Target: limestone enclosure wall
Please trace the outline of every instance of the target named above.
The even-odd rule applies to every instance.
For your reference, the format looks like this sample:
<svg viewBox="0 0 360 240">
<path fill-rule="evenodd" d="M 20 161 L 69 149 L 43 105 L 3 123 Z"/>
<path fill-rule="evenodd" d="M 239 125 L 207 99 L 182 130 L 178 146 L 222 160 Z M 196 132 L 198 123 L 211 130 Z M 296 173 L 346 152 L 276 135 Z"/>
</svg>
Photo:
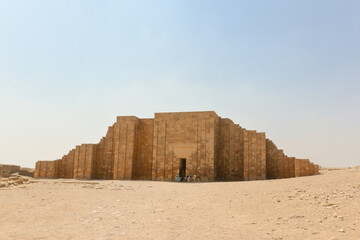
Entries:
<svg viewBox="0 0 360 240">
<path fill-rule="evenodd" d="M 319 174 L 319 166 L 306 159 L 299 159 L 287 156 L 270 140 L 266 138 L 265 134 L 243 128 L 229 119 L 220 117 L 214 112 L 203 112 L 156 113 L 154 119 L 140 119 L 134 116 L 117 117 L 117 121 L 109 127 L 107 133 L 98 144 L 84 144 L 77 146 L 60 159 L 53 161 L 37 161 L 34 174 L 36 178 L 65 178 L 88 179 L 131 179 L 173 181 L 177 175 L 182 174 L 196 176 L 197 181 L 230 181 L 271 179 L 297 177 Z"/>
<path fill-rule="evenodd" d="M 266 150 L 265 137 L 265 133 L 258 133 L 255 131 L 251 131 L 245 130 L 244 133 L 244 180 L 262 180 L 266 179 Z"/>
<path fill-rule="evenodd" d="M 0 174 L 2 170 L 3 171 L 9 171 L 9 173 L 13 173 L 21 171 L 20 170 L 20 166 L 16 165 L 10 165 L 4 164 L 0 164 Z"/>
<path fill-rule="evenodd" d="M 181 158 L 186 160 L 186 175 L 196 175 L 200 181 L 215 181 L 215 126 L 219 121 L 218 116 L 212 112 L 203 112 L 199 113 L 155 113 L 153 147 L 152 180 L 166 180 L 171 182 L 179 172 Z"/>
<path fill-rule="evenodd" d="M 244 130 L 239 125 L 235 124 L 229 119 L 220 119 L 218 138 L 217 144 L 217 180 L 224 181 L 236 181 L 243 180 L 244 176 Z"/>
<path fill-rule="evenodd" d="M 319 166 L 310 162 L 308 159 L 297 159 L 294 157 L 289 157 L 284 154 L 283 150 L 279 150 L 274 143 L 270 140 L 266 138 L 266 163 L 267 167 L 266 169 L 267 179 L 272 179 L 287 178 L 305 176 L 314 175 L 319 174 Z"/>
<path fill-rule="evenodd" d="M 218 149 L 217 160 L 217 172 L 218 180 L 223 181 L 255 180 L 266 179 L 266 154 L 265 133 L 259 133 L 255 131 L 250 131 L 240 127 L 238 124 L 234 124 L 230 119 L 220 119 L 219 137 L 217 149 Z"/>
<path fill-rule="evenodd" d="M 135 148 L 136 148 L 134 160 L 135 160 L 134 165 L 133 179 L 147 180 L 152 179 L 152 171 L 153 149 L 154 127 L 154 119 L 140 119 L 138 126 L 137 125 Z"/>
</svg>

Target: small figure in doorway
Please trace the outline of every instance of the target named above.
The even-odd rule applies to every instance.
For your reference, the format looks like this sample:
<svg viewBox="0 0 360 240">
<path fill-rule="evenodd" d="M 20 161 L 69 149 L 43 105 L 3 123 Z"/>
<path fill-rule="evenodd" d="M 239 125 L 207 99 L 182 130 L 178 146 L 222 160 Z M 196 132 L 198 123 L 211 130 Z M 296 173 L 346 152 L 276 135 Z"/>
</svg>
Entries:
<svg viewBox="0 0 360 240">
<path fill-rule="evenodd" d="M 175 178 L 176 183 L 177 182 L 180 182 L 181 180 L 181 179 L 178 174 L 177 174 Z"/>
<path fill-rule="evenodd" d="M 193 181 L 196 182 L 196 177 L 198 176 L 194 175 L 193 176 Z"/>
</svg>

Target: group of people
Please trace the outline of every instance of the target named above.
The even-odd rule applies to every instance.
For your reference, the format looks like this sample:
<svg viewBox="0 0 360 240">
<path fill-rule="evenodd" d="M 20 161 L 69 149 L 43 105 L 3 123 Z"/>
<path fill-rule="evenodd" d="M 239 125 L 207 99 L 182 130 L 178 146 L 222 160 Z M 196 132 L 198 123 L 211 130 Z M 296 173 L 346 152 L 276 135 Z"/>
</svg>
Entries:
<svg viewBox="0 0 360 240">
<path fill-rule="evenodd" d="M 187 175 L 186 177 L 182 177 L 181 175 L 181 177 L 177 174 L 175 178 L 175 181 L 178 182 L 191 182 L 191 181 L 195 182 L 196 180 L 196 175 Z"/>
</svg>

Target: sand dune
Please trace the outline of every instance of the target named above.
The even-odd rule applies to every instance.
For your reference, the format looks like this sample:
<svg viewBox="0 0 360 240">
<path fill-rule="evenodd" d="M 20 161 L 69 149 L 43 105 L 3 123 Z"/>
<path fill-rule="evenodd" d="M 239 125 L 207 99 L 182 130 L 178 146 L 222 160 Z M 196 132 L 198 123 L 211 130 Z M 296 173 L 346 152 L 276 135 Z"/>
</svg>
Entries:
<svg viewBox="0 0 360 240">
<path fill-rule="evenodd" d="M 0 188 L 0 239 L 162 239 L 360 239 L 360 167 L 343 169 L 321 169 L 321 175 L 288 179 L 241 182 L 187 183 L 140 181 L 84 181 L 60 179 L 52 180 L 37 180 L 33 183 Z"/>
</svg>

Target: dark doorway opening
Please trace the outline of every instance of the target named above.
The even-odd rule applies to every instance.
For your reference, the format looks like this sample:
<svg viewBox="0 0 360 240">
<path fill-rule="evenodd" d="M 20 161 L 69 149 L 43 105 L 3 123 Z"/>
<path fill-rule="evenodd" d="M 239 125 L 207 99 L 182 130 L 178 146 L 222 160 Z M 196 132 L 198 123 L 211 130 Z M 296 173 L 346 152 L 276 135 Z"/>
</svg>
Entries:
<svg viewBox="0 0 360 240">
<path fill-rule="evenodd" d="M 186 176 L 186 159 L 180 159 L 179 172 L 179 177 L 181 178 L 185 178 Z"/>
</svg>

